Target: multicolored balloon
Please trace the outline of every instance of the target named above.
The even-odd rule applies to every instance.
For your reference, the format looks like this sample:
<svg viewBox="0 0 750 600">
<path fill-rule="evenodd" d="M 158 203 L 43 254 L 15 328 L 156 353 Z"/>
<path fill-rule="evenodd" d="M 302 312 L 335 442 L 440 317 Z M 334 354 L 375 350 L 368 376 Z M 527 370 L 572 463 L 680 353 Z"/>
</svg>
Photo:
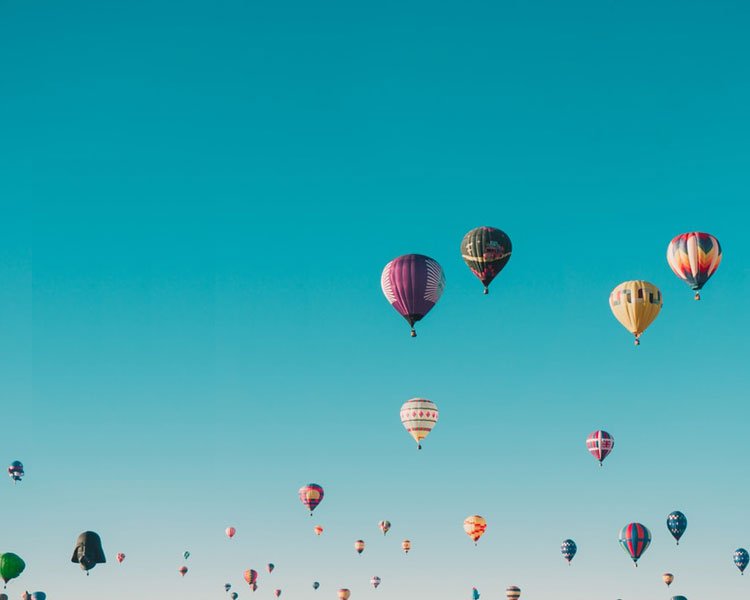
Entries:
<svg viewBox="0 0 750 600">
<path fill-rule="evenodd" d="M 569 565 L 577 552 L 577 546 L 575 542 L 571 539 L 567 539 L 562 542 L 561 551 L 562 555 Z"/>
<path fill-rule="evenodd" d="M 633 280 L 621 283 L 611 292 L 609 300 L 611 310 L 620 323 L 635 336 L 635 344 L 640 345 L 640 336 L 657 317 L 663 304 L 661 292 L 657 287 L 650 283 L 640 280 Z"/>
<path fill-rule="evenodd" d="M 232 538 L 234 537 L 236 533 L 236 529 L 235 528 L 230 526 L 225 529 L 225 533 L 227 537 L 231 539 Z"/>
<path fill-rule="evenodd" d="M 243 576 L 248 585 L 252 586 L 257 583 L 258 575 L 257 570 L 249 569 L 244 572 Z"/>
<path fill-rule="evenodd" d="M 0 554 L 0 576 L 6 584 L 11 580 L 17 578 L 24 570 L 26 565 L 23 559 L 19 556 L 13 553 L 6 553 Z"/>
<path fill-rule="evenodd" d="M 387 264 L 384 269 L 381 276 L 381 285 L 384 295 L 396 311 L 404 317 L 411 327 L 411 336 L 416 338 L 415 323 L 421 320 L 431 310 L 441 297 L 445 287 L 445 278 L 442 268 L 434 259 L 418 254 L 409 254 L 398 257 Z"/>
<path fill-rule="evenodd" d="M 282 592 L 282 590 L 280 589 L 275 589 L 274 591 L 274 595 L 277 599 L 278 598 L 281 596 Z"/>
<path fill-rule="evenodd" d="M 472 515 L 465 518 L 463 525 L 465 533 L 477 544 L 479 540 L 485 532 L 488 524 L 484 518 L 478 515 Z"/>
<path fill-rule="evenodd" d="M 684 514 L 679 511 L 674 511 L 667 516 L 667 528 L 675 539 L 678 546 L 679 542 L 687 527 L 687 520 Z"/>
<path fill-rule="evenodd" d="M 506 590 L 506 596 L 507 600 L 518 600 L 521 595 L 521 589 L 517 586 L 509 586 Z"/>
<path fill-rule="evenodd" d="M 391 523 L 390 522 L 386 520 L 381 520 L 378 525 L 379 529 L 383 532 L 383 535 L 386 535 L 388 531 L 389 531 L 391 527 Z"/>
<path fill-rule="evenodd" d="M 411 544 L 410 540 L 406 539 L 402 541 L 402 549 L 407 555 L 411 548 Z"/>
<path fill-rule="evenodd" d="M 124 560 L 125 558 L 125 554 L 123 553 L 117 553 L 116 558 L 117 562 L 121 564 Z"/>
<path fill-rule="evenodd" d="M 502 231 L 492 227 L 482 226 L 471 230 L 464 237 L 461 243 L 461 253 L 463 259 L 472 272 L 484 285 L 484 294 L 488 294 L 488 287 L 492 281 L 502 270 L 510 259 L 512 251 L 511 239 Z"/>
<path fill-rule="evenodd" d="M 266 567 L 267 571 L 269 574 L 272 573 L 275 568 L 275 565 L 272 563 L 268 563 Z"/>
<path fill-rule="evenodd" d="M 421 442 L 432 430 L 438 421 L 439 413 L 437 406 L 430 400 L 423 398 L 414 398 L 405 402 L 400 409 L 400 416 L 402 424 L 418 444 L 418 449 L 422 449 Z"/>
<path fill-rule="evenodd" d="M 37 591 L 32 593 L 30 597 L 31 599 L 32 600 L 46 600 L 46 593 L 39 591 Z"/>
<path fill-rule="evenodd" d="M 324 530 L 322 526 L 318 525 L 314 527 L 314 531 L 317 536 L 319 536 L 322 534 Z"/>
<path fill-rule="evenodd" d="M 381 578 L 378 576 L 373 576 L 370 581 L 371 584 L 373 588 L 377 589 L 381 583 Z"/>
<path fill-rule="evenodd" d="M 472 600 L 479 600 L 480 596 L 480 594 L 477 588 L 473 586 L 472 591 Z"/>
<path fill-rule="evenodd" d="M 355 551 L 360 555 L 361 555 L 365 548 L 365 542 L 362 540 L 356 540 L 354 544 Z"/>
<path fill-rule="evenodd" d="M 670 573 L 664 573 L 662 576 L 663 582 L 669 587 L 674 580 L 674 575 Z"/>
<path fill-rule="evenodd" d="M 670 243 L 667 250 L 667 260 L 672 271 L 695 291 L 695 300 L 700 300 L 700 291 L 705 284 L 718 268 L 722 258 L 722 249 L 717 239 L 708 233 L 696 232 L 691 232 L 677 235 Z"/>
<path fill-rule="evenodd" d="M 323 499 L 324 495 L 324 489 L 319 485 L 314 483 L 310 483 L 300 488 L 298 493 L 301 501 L 309 510 L 312 517 L 313 512 Z"/>
<path fill-rule="evenodd" d="M 622 529 L 619 535 L 619 542 L 622 548 L 629 554 L 637 568 L 637 562 L 650 544 L 651 540 L 651 535 L 649 530 L 642 524 L 635 522 L 627 525 Z"/>
<path fill-rule="evenodd" d="M 351 593 L 349 589 L 339 589 L 337 595 L 338 593 L 338 599 L 341 600 L 349 600 Z"/>
<path fill-rule="evenodd" d="M 589 452 L 598 461 L 601 467 L 604 460 L 610 453 L 614 447 L 614 437 L 606 431 L 598 430 L 591 433 L 586 440 L 586 444 Z"/>
<path fill-rule="evenodd" d="M 184 577 L 187 572 L 188 572 L 188 568 L 185 566 L 181 566 L 178 570 L 179 574 Z"/>
<path fill-rule="evenodd" d="M 21 481 L 25 474 L 23 465 L 20 461 L 14 460 L 8 468 L 8 473 L 10 477 L 14 483 Z"/>
<path fill-rule="evenodd" d="M 746 549 L 742 548 L 738 548 L 733 555 L 733 559 L 734 563 L 744 576 L 744 571 L 750 562 L 750 555 Z"/>
</svg>

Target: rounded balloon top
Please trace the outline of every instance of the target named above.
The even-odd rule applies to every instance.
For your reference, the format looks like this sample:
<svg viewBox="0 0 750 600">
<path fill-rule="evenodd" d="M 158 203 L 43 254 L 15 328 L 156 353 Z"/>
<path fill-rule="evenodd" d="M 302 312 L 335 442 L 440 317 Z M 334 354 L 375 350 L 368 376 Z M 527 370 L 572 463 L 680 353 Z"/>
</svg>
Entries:
<svg viewBox="0 0 750 600">
<path fill-rule="evenodd" d="M 230 526 L 225 529 L 225 533 L 227 537 L 231 539 L 232 538 L 234 537 L 236 533 L 236 529 L 235 528 Z"/>
<path fill-rule="evenodd" d="M 20 461 L 14 460 L 9 466 L 7 470 L 9 476 L 13 481 L 14 483 L 21 481 L 25 474 L 23 465 Z"/>
<path fill-rule="evenodd" d="M 274 563 L 268 563 L 266 568 L 268 573 L 272 573 L 275 568 L 275 567 Z"/>
<path fill-rule="evenodd" d="M 521 589 L 517 586 L 513 585 L 506 588 L 506 596 L 507 600 L 518 600 L 521 595 Z"/>
<path fill-rule="evenodd" d="M 341 600 L 347 600 L 350 598 L 351 594 L 350 590 L 345 588 L 343 588 L 338 590 L 338 599 Z"/>
<path fill-rule="evenodd" d="M 670 267 L 675 274 L 695 291 L 695 299 L 700 300 L 700 291 L 718 268 L 722 258 L 722 250 L 718 240 L 710 234 L 701 232 L 688 232 L 676 236 L 670 243 L 667 249 L 667 260 Z"/>
<path fill-rule="evenodd" d="M 249 569 L 244 572 L 243 576 L 246 582 L 251 586 L 257 582 L 258 576 L 257 570 Z"/>
<path fill-rule="evenodd" d="M 123 562 L 125 558 L 125 554 L 123 553 L 117 553 L 116 558 L 116 559 L 118 563 L 122 563 Z"/>
<path fill-rule="evenodd" d="M 635 336 L 635 344 L 640 345 L 640 336 L 657 317 L 663 304 L 661 292 L 654 284 L 641 280 L 633 280 L 624 282 L 615 287 L 609 298 L 610 307 L 614 315 L 623 326 Z"/>
<path fill-rule="evenodd" d="M 389 262 L 385 267 L 381 276 L 381 285 L 384 295 L 396 311 L 404 317 L 411 327 L 411 336 L 416 338 L 415 323 L 419 321 L 431 310 L 441 297 L 445 287 L 445 277 L 441 266 L 432 258 L 418 254 L 407 254 L 399 257 Z"/>
<path fill-rule="evenodd" d="M 379 586 L 381 582 L 381 578 L 378 576 L 373 576 L 370 582 L 373 588 L 377 589 Z"/>
<path fill-rule="evenodd" d="M 687 520 L 684 514 L 679 511 L 674 511 L 667 516 L 667 528 L 675 539 L 677 544 L 677 546 L 687 527 Z"/>
<path fill-rule="evenodd" d="M 671 573 L 664 573 L 662 576 L 663 582 L 669 587 L 674 580 L 674 575 Z"/>
<path fill-rule="evenodd" d="M 411 544 L 410 540 L 406 539 L 402 541 L 402 549 L 407 555 L 411 548 Z"/>
<path fill-rule="evenodd" d="M 314 531 L 317 536 L 319 536 L 323 533 L 324 529 L 322 526 L 318 525 L 314 527 Z"/>
<path fill-rule="evenodd" d="M 312 584 L 313 589 L 317 590 L 320 586 L 320 583 L 316 581 Z"/>
<path fill-rule="evenodd" d="M 309 510 L 311 517 L 313 512 L 323 499 L 324 495 L 324 490 L 320 485 L 313 483 L 309 483 L 309 484 L 302 486 L 299 490 L 298 494 L 301 501 Z"/>
<path fill-rule="evenodd" d="M 734 563 L 740 571 L 742 574 L 750 562 L 750 555 L 746 549 L 742 548 L 738 548 L 733 555 L 733 559 Z"/>
<path fill-rule="evenodd" d="M 479 539 L 483 536 L 487 528 L 487 523 L 485 519 L 479 515 L 472 515 L 465 518 L 463 525 L 465 533 L 477 544 Z"/>
<path fill-rule="evenodd" d="M 400 410 L 400 415 L 401 421 L 406 430 L 418 444 L 418 449 L 421 449 L 421 441 L 427 437 L 437 423 L 439 415 L 438 409 L 435 403 L 425 398 L 412 398 L 404 403 Z"/>
<path fill-rule="evenodd" d="M 230 598 L 233 600 L 237 600 L 239 597 L 238 593 L 237 592 L 233 592 L 230 594 Z"/>
<path fill-rule="evenodd" d="M 577 552 L 577 546 L 575 542 L 571 539 L 567 539 L 562 542 L 561 547 L 561 552 L 565 560 L 570 564 Z"/>
<path fill-rule="evenodd" d="M 188 568 L 185 566 L 181 566 L 178 570 L 178 571 L 182 577 L 183 576 L 188 572 Z"/>
<path fill-rule="evenodd" d="M 356 540 L 354 544 L 355 551 L 359 554 L 361 555 L 365 548 L 365 542 L 362 540 Z"/>
<path fill-rule="evenodd" d="M 638 560 L 649 546 L 651 541 L 651 534 L 647 527 L 639 523 L 635 522 L 627 525 L 622 529 L 619 535 L 619 542 L 621 546 L 630 556 L 633 561 L 636 565 Z"/>
<path fill-rule="evenodd" d="M 391 527 L 391 523 L 390 522 L 386 520 L 381 520 L 378 525 L 379 529 L 383 532 L 383 535 L 386 535 L 388 531 L 389 531 Z"/>
<path fill-rule="evenodd" d="M 598 430 L 591 433 L 587 438 L 586 443 L 588 451 L 595 459 L 599 461 L 600 466 L 602 465 L 604 460 L 614 448 L 614 437 L 606 431 Z"/>
<path fill-rule="evenodd" d="M 678 596 L 674 596 L 670 599 L 673 600 L 686 600 L 688 599 L 684 596 L 680 596 L 682 595 Z"/>
<path fill-rule="evenodd" d="M 484 293 L 487 294 L 489 285 L 502 270 L 510 259 L 512 251 L 511 239 L 502 231 L 493 227 L 483 226 L 471 230 L 464 237 L 461 243 L 461 253 L 463 259 L 471 271 L 484 284 Z"/>
</svg>

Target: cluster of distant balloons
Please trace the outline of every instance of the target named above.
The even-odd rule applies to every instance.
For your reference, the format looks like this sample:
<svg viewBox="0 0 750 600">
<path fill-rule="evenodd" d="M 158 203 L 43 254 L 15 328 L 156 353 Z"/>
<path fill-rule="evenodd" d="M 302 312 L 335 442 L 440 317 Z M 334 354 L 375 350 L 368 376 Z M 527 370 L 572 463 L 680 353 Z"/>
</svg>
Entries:
<svg viewBox="0 0 750 600">
<path fill-rule="evenodd" d="M 415 324 L 424 318 L 440 299 L 445 287 L 445 277 L 442 267 L 432 258 L 419 254 L 407 254 L 390 261 L 383 270 L 381 277 L 382 291 L 392 306 L 410 325 L 412 337 L 416 337 Z M 721 245 L 713 235 L 701 232 L 690 232 L 676 236 L 667 247 L 667 261 L 674 273 L 695 291 L 695 299 L 700 300 L 700 291 L 717 269 L 722 259 Z M 484 294 L 488 293 L 490 284 L 509 262 L 512 252 L 511 240 L 505 232 L 492 227 L 483 226 L 470 230 L 461 241 L 461 254 L 468 267 L 484 286 Z M 642 280 L 630 280 L 617 285 L 609 296 L 610 309 L 619 322 L 634 335 L 636 345 L 640 345 L 640 336 L 659 314 L 663 303 L 661 291 L 654 285 Z"/>
</svg>

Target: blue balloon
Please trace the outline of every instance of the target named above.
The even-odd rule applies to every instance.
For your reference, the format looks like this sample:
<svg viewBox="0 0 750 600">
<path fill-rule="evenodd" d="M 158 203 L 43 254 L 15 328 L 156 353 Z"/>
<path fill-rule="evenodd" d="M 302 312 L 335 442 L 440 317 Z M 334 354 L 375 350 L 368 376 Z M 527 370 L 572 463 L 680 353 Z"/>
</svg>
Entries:
<svg viewBox="0 0 750 600">
<path fill-rule="evenodd" d="M 479 600 L 480 596 L 480 594 L 476 588 L 472 588 L 472 600 Z"/>
<path fill-rule="evenodd" d="M 679 546 L 679 541 L 687 527 L 687 520 L 684 514 L 679 511 L 674 511 L 667 516 L 667 527 L 670 532 L 677 542 Z"/>
<path fill-rule="evenodd" d="M 37 591 L 38 592 L 33 592 L 31 595 L 32 600 L 46 600 L 46 593 Z"/>
<path fill-rule="evenodd" d="M 569 564 L 575 555 L 577 551 L 577 546 L 575 542 L 571 539 L 567 539 L 563 541 L 561 546 L 561 550 L 563 557 L 567 560 Z"/>
<path fill-rule="evenodd" d="M 742 574 L 744 574 L 744 571 L 750 561 L 750 555 L 747 550 L 743 548 L 739 548 L 734 552 L 733 559 L 735 564 Z"/>
</svg>

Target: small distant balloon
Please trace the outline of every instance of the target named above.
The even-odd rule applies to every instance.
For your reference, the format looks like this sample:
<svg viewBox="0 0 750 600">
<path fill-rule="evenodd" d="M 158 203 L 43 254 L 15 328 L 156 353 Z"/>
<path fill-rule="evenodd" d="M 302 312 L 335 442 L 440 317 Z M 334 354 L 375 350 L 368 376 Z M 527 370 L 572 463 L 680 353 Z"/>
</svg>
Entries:
<svg viewBox="0 0 750 600">
<path fill-rule="evenodd" d="M 479 600 L 480 596 L 480 594 L 476 587 L 473 587 L 472 590 L 472 600 Z"/>
<path fill-rule="evenodd" d="M 750 555 L 746 549 L 742 548 L 739 548 L 734 552 L 733 557 L 734 563 L 744 576 L 744 571 L 748 565 L 750 561 Z"/>
<path fill-rule="evenodd" d="M 356 540 L 354 544 L 355 551 L 360 555 L 361 555 L 365 548 L 365 542 L 362 540 Z"/>
<path fill-rule="evenodd" d="M 237 599 L 239 596 L 237 592 L 233 592 L 230 594 L 230 598 L 233 600 L 237 600 Z"/>
<path fill-rule="evenodd" d="M 349 600 L 351 593 L 349 589 L 339 589 L 338 592 L 338 599 L 341 600 Z"/>
<path fill-rule="evenodd" d="M 387 534 L 391 527 L 391 523 L 390 522 L 386 520 L 381 520 L 378 525 L 379 529 L 383 532 L 383 535 Z"/>
<path fill-rule="evenodd" d="M 561 548 L 561 552 L 565 560 L 570 564 L 575 555 L 577 551 L 577 546 L 575 542 L 571 539 L 567 539 L 562 542 Z"/>
<path fill-rule="evenodd" d="M 488 288 L 493 279 L 500 273 L 510 259 L 512 251 L 511 239 L 502 231 L 492 227 L 482 226 L 471 230 L 464 237 L 461 244 L 461 253 L 463 259 L 472 272 L 482 283 L 484 287 L 484 294 L 488 294 Z"/>
<path fill-rule="evenodd" d="M 373 588 L 377 589 L 381 583 L 381 578 L 378 576 L 373 576 L 370 581 L 371 584 Z"/>
<path fill-rule="evenodd" d="M 258 576 L 257 570 L 249 569 L 244 572 L 244 579 L 251 587 L 257 582 Z"/>
<path fill-rule="evenodd" d="M 518 600 L 521 595 L 521 589 L 517 586 L 509 586 L 506 590 L 506 596 L 507 600 Z"/>
<path fill-rule="evenodd" d="M 679 541 L 686 530 L 687 526 L 687 520 L 685 515 L 679 511 L 674 511 L 667 516 L 667 528 L 676 541 L 677 545 L 679 545 Z"/>
<path fill-rule="evenodd" d="M 39 591 L 31 593 L 31 600 L 46 600 L 46 593 Z"/>
<path fill-rule="evenodd" d="M 670 573 L 664 573 L 662 576 L 663 582 L 669 587 L 674 580 L 674 575 Z"/>
<path fill-rule="evenodd" d="M 226 535 L 230 539 L 234 537 L 236 533 L 236 529 L 235 528 L 230 526 L 231 527 L 227 527 L 225 531 Z"/>
<path fill-rule="evenodd" d="M 187 572 L 188 572 L 188 568 L 185 566 L 181 566 L 178 570 L 179 574 L 184 577 Z"/>
<path fill-rule="evenodd" d="M 277 599 L 278 598 L 281 596 L 282 592 L 282 590 L 280 589 L 275 589 L 274 591 L 274 595 Z"/>
<path fill-rule="evenodd" d="M 229 592 L 229 591 L 231 588 L 232 587 L 230 583 L 226 583 L 224 586 L 225 588 L 225 592 Z"/>
<path fill-rule="evenodd" d="M 106 563 L 106 557 L 105 557 L 100 536 L 96 533 L 91 531 L 87 531 L 82 533 L 78 536 L 72 557 L 71 562 L 79 564 L 81 569 L 88 571 L 92 569 L 98 564 Z"/>
<path fill-rule="evenodd" d="M 267 568 L 266 566 L 267 571 L 269 574 L 272 573 L 275 567 L 276 566 L 272 563 L 268 563 Z"/>
<path fill-rule="evenodd" d="M 476 546 L 478 541 L 484 534 L 487 528 L 487 523 L 485 519 L 479 515 L 470 515 L 464 521 L 463 526 L 465 533 L 473 540 Z"/>
<path fill-rule="evenodd" d="M 314 531 L 317 536 L 319 536 L 323 533 L 324 529 L 322 526 L 318 525 L 314 527 Z"/>
<path fill-rule="evenodd" d="M 313 589 L 316 590 L 320 587 L 320 583 L 316 581 L 312 584 Z"/>
<path fill-rule="evenodd" d="M 622 529 L 619 535 L 619 542 L 621 546 L 630 556 L 636 566 L 639 559 L 649 546 L 651 541 L 651 535 L 649 530 L 643 524 L 633 522 L 627 525 Z"/>
<path fill-rule="evenodd" d="M 402 549 L 407 555 L 411 548 L 411 544 L 410 540 L 407 539 L 402 542 Z"/>
<path fill-rule="evenodd" d="M 586 444 L 589 452 L 599 463 L 601 467 L 604 460 L 614 448 L 614 437 L 606 431 L 598 430 L 591 433 L 586 440 Z"/>
<path fill-rule="evenodd" d="M 301 501 L 308 509 L 310 512 L 311 517 L 313 512 L 323 499 L 324 495 L 324 490 L 320 485 L 313 483 L 309 483 L 299 489 L 298 494 Z"/>
<path fill-rule="evenodd" d="M 185 551 L 183 554 L 184 559 L 186 559 L 186 560 L 190 557 L 191 553 L 189 551 Z"/>
<path fill-rule="evenodd" d="M 117 553 L 116 558 L 116 559 L 118 563 L 122 563 L 123 562 L 125 558 L 125 554 L 123 553 Z"/>
<path fill-rule="evenodd" d="M 8 473 L 10 477 L 14 483 L 21 481 L 25 474 L 23 465 L 20 461 L 14 460 L 8 468 Z"/>
</svg>

